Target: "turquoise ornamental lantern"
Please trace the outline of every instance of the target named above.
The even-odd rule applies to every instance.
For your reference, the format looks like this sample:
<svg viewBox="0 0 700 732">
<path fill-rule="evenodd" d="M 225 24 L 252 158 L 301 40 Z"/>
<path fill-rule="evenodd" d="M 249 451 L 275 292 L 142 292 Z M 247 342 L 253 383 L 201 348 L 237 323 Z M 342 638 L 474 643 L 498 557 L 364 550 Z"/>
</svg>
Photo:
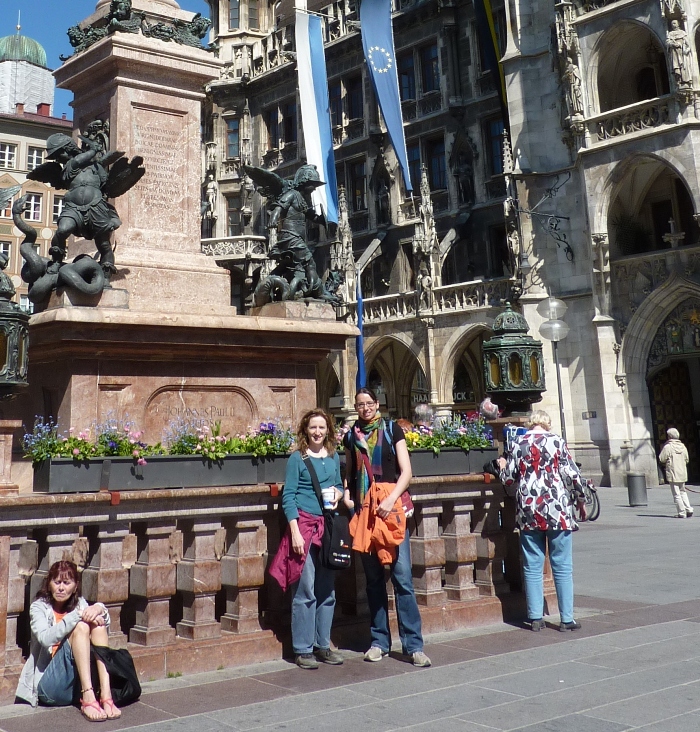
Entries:
<svg viewBox="0 0 700 732">
<path fill-rule="evenodd" d="M 531 409 L 531 405 L 540 401 L 542 397 L 542 392 L 546 390 L 542 352 L 542 343 L 528 335 L 529 325 L 522 314 L 513 310 L 510 303 L 506 303 L 506 310 L 494 319 L 492 338 L 483 343 L 483 361 L 486 392 L 493 402 L 506 411 L 507 415 L 527 413 Z"/>
</svg>

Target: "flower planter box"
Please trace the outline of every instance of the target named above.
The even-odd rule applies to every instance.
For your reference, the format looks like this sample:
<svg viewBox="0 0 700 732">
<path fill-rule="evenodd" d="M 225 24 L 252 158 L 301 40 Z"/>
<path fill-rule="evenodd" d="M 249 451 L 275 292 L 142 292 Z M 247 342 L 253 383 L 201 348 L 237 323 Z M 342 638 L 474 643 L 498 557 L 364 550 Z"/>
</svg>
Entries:
<svg viewBox="0 0 700 732">
<path fill-rule="evenodd" d="M 289 455 L 271 455 L 258 458 L 258 475 L 257 482 L 270 484 L 277 483 L 284 483 L 286 476 L 286 470 L 289 459 Z"/>
<path fill-rule="evenodd" d="M 258 459 L 250 455 L 234 455 L 216 463 L 205 461 L 195 456 L 156 456 L 147 458 L 147 465 L 137 466 L 132 458 L 125 457 L 99 458 L 88 461 L 75 461 L 69 458 L 55 458 L 43 462 L 34 468 L 34 492 L 58 493 L 95 492 L 101 490 L 140 490 L 164 488 L 207 487 L 230 485 L 253 485 L 258 483 Z"/>
<path fill-rule="evenodd" d="M 483 465 L 495 459 L 499 456 L 499 451 L 495 446 L 490 448 L 474 448 L 470 449 L 469 453 L 470 473 L 483 473 L 484 471 Z"/>
<path fill-rule="evenodd" d="M 460 448 L 444 448 L 436 455 L 432 450 L 418 449 L 410 452 L 412 470 L 414 477 L 423 477 L 437 475 L 453 475 L 466 474 L 470 472 L 469 453 L 464 451 Z"/>
</svg>

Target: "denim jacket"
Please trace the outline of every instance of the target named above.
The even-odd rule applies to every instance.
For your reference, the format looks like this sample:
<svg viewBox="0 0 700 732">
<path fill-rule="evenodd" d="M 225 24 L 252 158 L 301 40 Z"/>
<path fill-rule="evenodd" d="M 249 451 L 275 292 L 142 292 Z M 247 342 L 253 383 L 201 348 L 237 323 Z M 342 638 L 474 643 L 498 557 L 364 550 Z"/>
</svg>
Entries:
<svg viewBox="0 0 700 732">
<path fill-rule="evenodd" d="M 29 655 L 21 673 L 16 693 L 17 697 L 28 702 L 33 706 L 37 706 L 38 702 L 37 689 L 42 676 L 52 659 L 51 648 L 69 636 L 81 619 L 80 614 L 82 610 L 88 607 L 88 603 L 84 598 L 80 597 L 76 608 L 65 615 L 59 623 L 55 624 L 55 618 L 53 609 L 50 603 L 40 599 L 33 602 L 30 607 L 31 642 Z M 106 627 L 109 628 L 110 617 L 106 607 L 101 603 L 96 603 L 103 606 Z"/>
</svg>

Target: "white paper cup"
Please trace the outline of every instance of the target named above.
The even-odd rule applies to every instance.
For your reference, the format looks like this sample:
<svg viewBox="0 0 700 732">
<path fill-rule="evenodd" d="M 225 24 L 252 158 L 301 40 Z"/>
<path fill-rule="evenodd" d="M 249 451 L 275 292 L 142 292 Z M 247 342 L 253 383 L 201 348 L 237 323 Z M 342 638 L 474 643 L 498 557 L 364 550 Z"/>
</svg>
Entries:
<svg viewBox="0 0 700 732">
<path fill-rule="evenodd" d="M 323 509 L 331 509 L 335 501 L 336 491 L 334 487 L 331 487 L 322 489 Z"/>
</svg>

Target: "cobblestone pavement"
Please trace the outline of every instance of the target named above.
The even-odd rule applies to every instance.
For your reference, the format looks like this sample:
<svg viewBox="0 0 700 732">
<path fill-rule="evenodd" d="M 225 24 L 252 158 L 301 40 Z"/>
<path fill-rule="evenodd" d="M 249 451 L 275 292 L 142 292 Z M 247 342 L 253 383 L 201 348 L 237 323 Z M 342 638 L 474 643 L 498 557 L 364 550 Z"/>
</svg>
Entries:
<svg viewBox="0 0 700 732">
<path fill-rule="evenodd" d="M 248 730 L 286 730 L 354 732 L 359 728 L 380 732 L 395 729 L 455 731 L 622 732 L 633 729 L 648 732 L 697 732 L 700 728 L 700 607 L 698 547 L 700 512 L 693 519 L 677 520 L 668 488 L 650 490 L 648 507 L 629 508 L 624 489 L 601 489 L 602 513 L 597 523 L 583 526 L 575 538 L 576 607 L 584 628 L 574 633 L 557 633 L 556 620 L 540 634 L 504 625 L 426 639 L 426 650 L 434 662 L 431 669 L 415 669 L 396 653 L 379 663 L 364 663 L 358 654 L 347 652 L 343 667 L 322 666 L 318 671 L 301 671 L 285 661 L 147 683 L 141 701 L 124 710 L 122 721 L 102 723 L 101 730 L 139 730 L 143 732 L 230 732 Z M 33 711 L 20 705 L 0 708 L 0 730 L 5 732 L 82 731 L 92 727 L 72 708 Z M 700 505 L 700 495 L 691 494 L 691 502 Z"/>
</svg>

